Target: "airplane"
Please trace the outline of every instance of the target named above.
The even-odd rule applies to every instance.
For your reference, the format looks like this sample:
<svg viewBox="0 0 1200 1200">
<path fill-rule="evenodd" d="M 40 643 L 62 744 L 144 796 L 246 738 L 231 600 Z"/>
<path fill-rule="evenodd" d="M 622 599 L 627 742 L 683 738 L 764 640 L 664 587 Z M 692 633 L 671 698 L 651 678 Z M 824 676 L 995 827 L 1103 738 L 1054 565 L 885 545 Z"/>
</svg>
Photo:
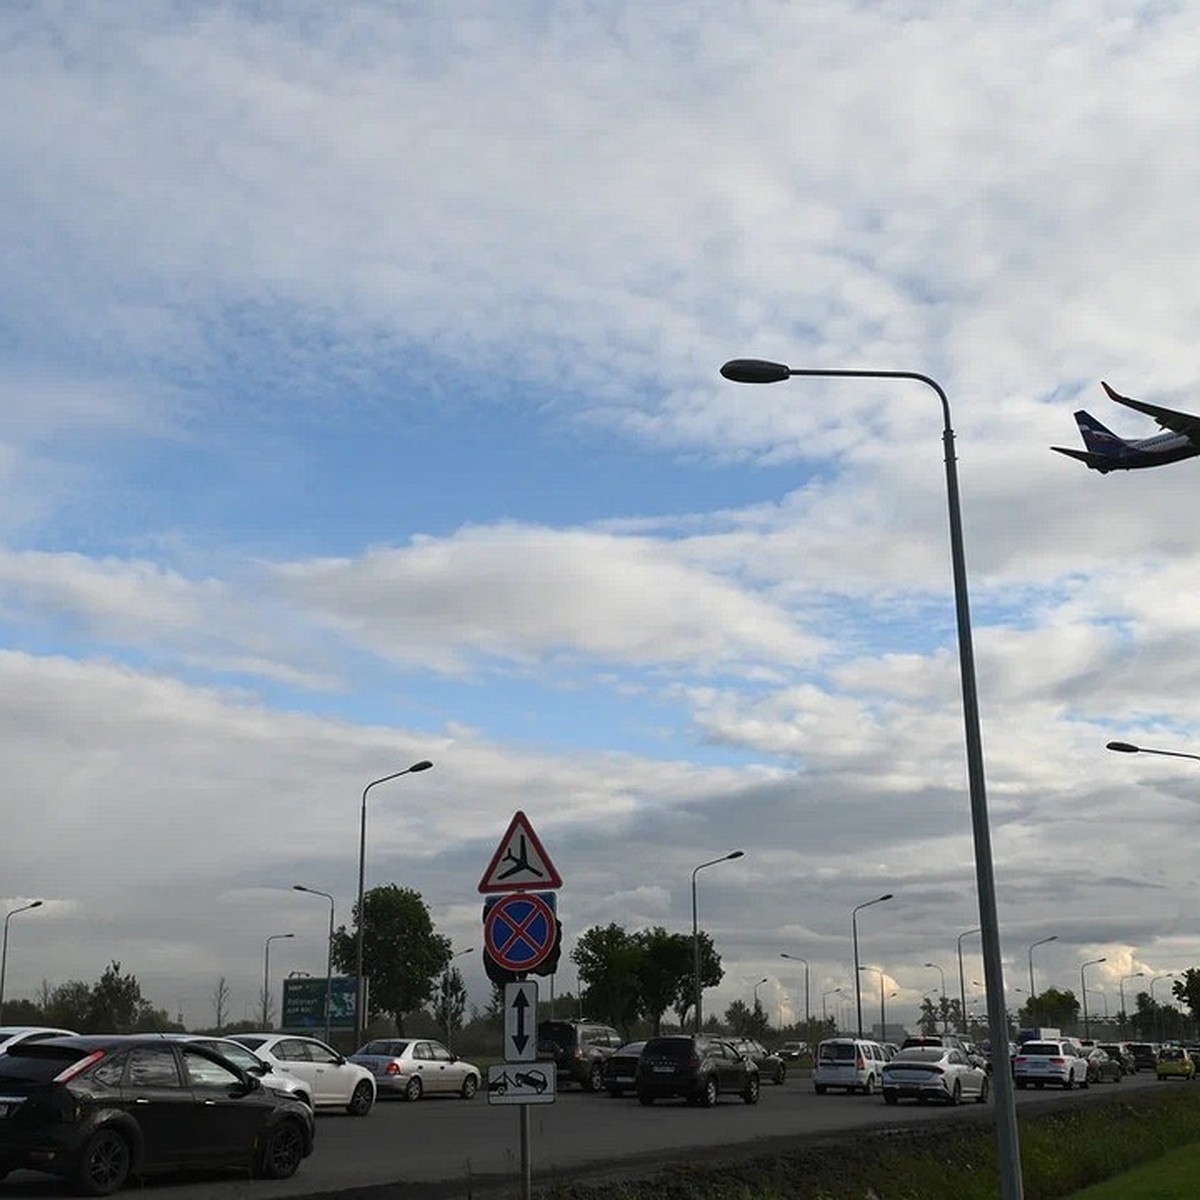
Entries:
<svg viewBox="0 0 1200 1200">
<path fill-rule="evenodd" d="M 1117 436 L 1084 410 L 1076 411 L 1074 416 L 1086 448 L 1082 450 L 1053 446 L 1052 450 L 1084 462 L 1089 468 L 1105 473 L 1114 470 L 1125 470 L 1157 466 L 1200 455 L 1200 417 L 1124 397 L 1102 381 L 1102 385 L 1109 398 L 1115 402 L 1150 416 L 1167 432 L 1146 439 L 1128 440 Z"/>
</svg>

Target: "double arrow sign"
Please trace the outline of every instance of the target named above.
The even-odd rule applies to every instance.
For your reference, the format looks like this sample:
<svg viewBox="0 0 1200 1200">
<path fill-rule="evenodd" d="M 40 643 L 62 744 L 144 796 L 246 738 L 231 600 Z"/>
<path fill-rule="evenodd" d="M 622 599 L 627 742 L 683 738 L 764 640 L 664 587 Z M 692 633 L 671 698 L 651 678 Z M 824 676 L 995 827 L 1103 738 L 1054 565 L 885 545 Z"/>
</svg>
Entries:
<svg viewBox="0 0 1200 1200">
<path fill-rule="evenodd" d="M 506 983 L 504 990 L 504 1058 L 506 1062 L 526 1062 L 535 1061 L 537 1056 L 536 1027 L 537 982 L 530 980 Z"/>
</svg>

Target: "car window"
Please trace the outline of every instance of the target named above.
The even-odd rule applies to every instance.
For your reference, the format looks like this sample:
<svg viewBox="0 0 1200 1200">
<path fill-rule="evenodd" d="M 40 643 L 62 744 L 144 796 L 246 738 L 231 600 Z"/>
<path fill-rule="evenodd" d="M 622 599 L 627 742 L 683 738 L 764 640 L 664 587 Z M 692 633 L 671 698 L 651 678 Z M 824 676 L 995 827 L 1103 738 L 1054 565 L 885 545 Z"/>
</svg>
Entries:
<svg viewBox="0 0 1200 1200">
<path fill-rule="evenodd" d="M 240 1035 L 232 1039 L 252 1050 L 257 1050 L 263 1046 L 267 1039 L 262 1037 Z"/>
<path fill-rule="evenodd" d="M 856 1057 L 855 1046 L 851 1043 L 822 1043 L 819 1052 L 819 1062 L 853 1062 Z"/>
<path fill-rule="evenodd" d="M 1028 1042 L 1021 1048 L 1021 1053 L 1026 1056 L 1041 1057 L 1057 1057 L 1063 1055 L 1063 1049 L 1059 1044 L 1050 1043 Z"/>
<path fill-rule="evenodd" d="M 647 1042 L 642 1053 L 648 1058 L 656 1057 L 685 1060 L 694 1053 L 704 1054 L 704 1046 L 702 1042 L 694 1042 L 689 1038 L 671 1038 L 652 1039 Z"/>
<path fill-rule="evenodd" d="M 130 1052 L 127 1083 L 130 1087 L 152 1087 L 167 1088 L 182 1087 L 174 1051 L 171 1046 L 137 1046 Z"/>
<path fill-rule="evenodd" d="M 304 1045 L 310 1061 L 327 1065 L 340 1063 L 342 1057 L 331 1048 L 316 1042 L 306 1042 Z"/>
<path fill-rule="evenodd" d="M 309 1048 L 308 1044 L 299 1039 L 283 1039 L 276 1043 L 270 1052 L 278 1059 L 289 1062 L 301 1062 L 310 1061 Z"/>
<path fill-rule="evenodd" d="M 86 1060 L 92 1051 L 77 1047 L 57 1046 L 35 1043 L 20 1043 L 0 1057 L 0 1084 L 6 1079 L 19 1079 L 37 1082 L 49 1082 L 61 1073 Z"/>
<path fill-rule="evenodd" d="M 128 1059 L 128 1054 L 119 1054 L 112 1056 L 107 1056 L 89 1073 L 89 1079 L 106 1087 L 116 1087 L 120 1085 Z"/>
<path fill-rule="evenodd" d="M 377 1040 L 368 1043 L 359 1053 L 369 1055 L 398 1057 L 402 1055 L 409 1044 L 407 1041 Z"/>
<path fill-rule="evenodd" d="M 412 1056 L 415 1060 L 424 1061 L 429 1061 L 432 1057 L 428 1042 L 418 1042 L 413 1047 Z"/>
<path fill-rule="evenodd" d="M 430 1042 L 431 1056 L 434 1060 L 443 1062 L 454 1061 L 454 1057 L 448 1049 L 440 1043 Z"/>
<path fill-rule="evenodd" d="M 891 1060 L 891 1064 L 902 1065 L 909 1062 L 936 1062 L 940 1060 L 942 1053 L 941 1048 L 925 1047 L 914 1047 L 900 1050 Z"/>
<path fill-rule="evenodd" d="M 202 1053 L 194 1046 L 183 1046 L 183 1053 L 185 1070 L 188 1082 L 193 1087 L 228 1087 L 241 1083 L 240 1077 L 231 1066 L 218 1062 Z"/>
<path fill-rule="evenodd" d="M 213 1041 L 206 1041 L 192 1044 L 207 1048 L 217 1053 L 247 1072 L 261 1072 L 262 1066 L 262 1061 L 248 1049 L 236 1043 Z"/>
</svg>

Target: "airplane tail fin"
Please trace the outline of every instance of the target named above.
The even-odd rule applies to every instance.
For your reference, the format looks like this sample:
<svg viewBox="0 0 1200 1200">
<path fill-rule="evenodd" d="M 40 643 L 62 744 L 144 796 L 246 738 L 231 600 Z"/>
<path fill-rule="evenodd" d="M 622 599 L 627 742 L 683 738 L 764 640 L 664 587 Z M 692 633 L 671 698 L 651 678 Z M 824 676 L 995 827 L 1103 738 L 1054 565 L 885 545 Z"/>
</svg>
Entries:
<svg viewBox="0 0 1200 1200">
<path fill-rule="evenodd" d="M 1102 473 L 1106 473 L 1114 468 L 1115 463 L 1112 456 L 1088 451 L 1054 446 L 1052 450 L 1083 462 L 1091 469 L 1095 469 Z"/>
<path fill-rule="evenodd" d="M 1114 455 L 1127 448 L 1128 443 L 1108 429 L 1100 422 L 1084 410 L 1078 410 L 1074 415 L 1081 437 L 1088 451 L 1098 455 Z M 1104 385 L 1111 395 L 1111 390 Z"/>
</svg>

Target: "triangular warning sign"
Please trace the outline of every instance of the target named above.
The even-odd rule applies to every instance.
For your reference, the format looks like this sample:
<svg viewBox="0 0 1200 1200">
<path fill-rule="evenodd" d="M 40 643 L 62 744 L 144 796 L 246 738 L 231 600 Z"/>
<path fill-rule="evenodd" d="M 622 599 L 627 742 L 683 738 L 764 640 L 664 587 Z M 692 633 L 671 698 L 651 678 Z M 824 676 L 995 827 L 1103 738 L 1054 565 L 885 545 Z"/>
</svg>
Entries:
<svg viewBox="0 0 1200 1200">
<path fill-rule="evenodd" d="M 498 893 L 528 890 L 552 890 L 562 887 L 562 880 L 524 813 L 518 810 L 514 816 L 478 886 L 479 893 Z"/>
</svg>

